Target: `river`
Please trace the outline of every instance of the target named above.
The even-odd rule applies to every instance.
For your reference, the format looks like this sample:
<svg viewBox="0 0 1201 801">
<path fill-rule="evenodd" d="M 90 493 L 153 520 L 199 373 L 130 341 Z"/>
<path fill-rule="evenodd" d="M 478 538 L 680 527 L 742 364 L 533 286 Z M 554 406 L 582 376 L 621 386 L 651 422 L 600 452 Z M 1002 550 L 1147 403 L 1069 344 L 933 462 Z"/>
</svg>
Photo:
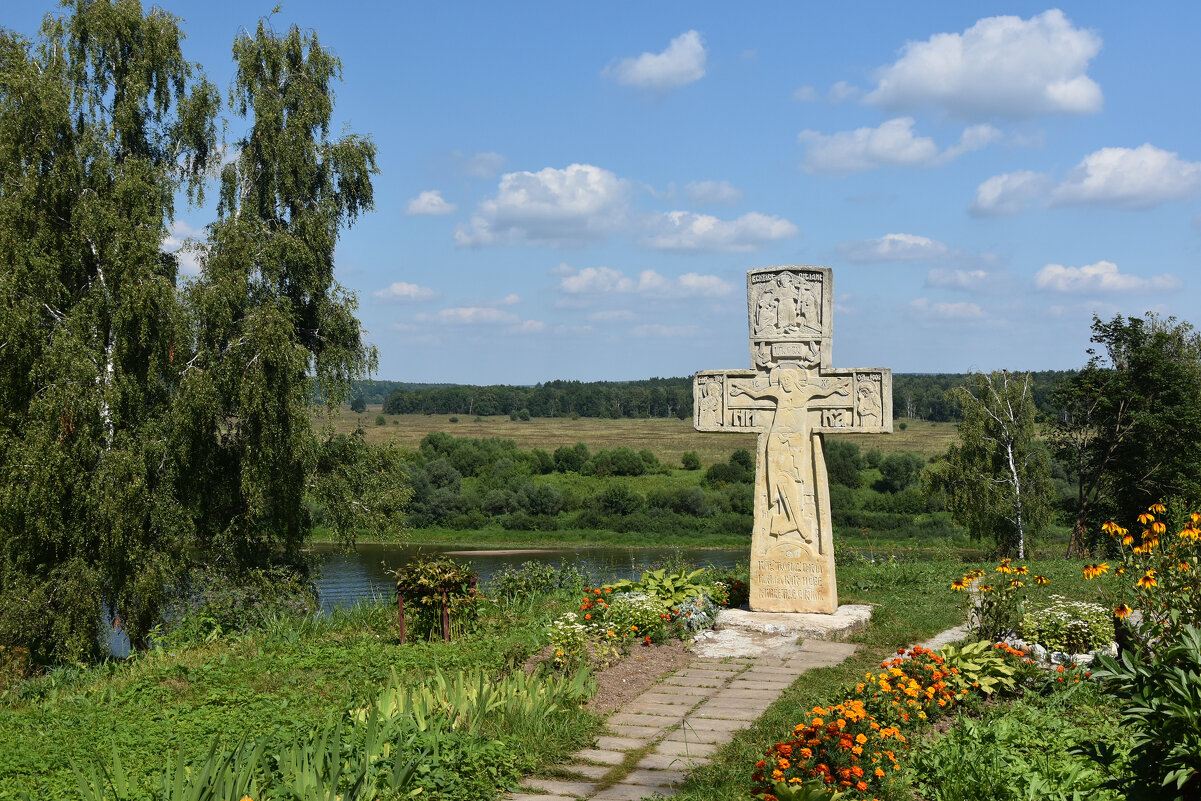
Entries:
<svg viewBox="0 0 1201 801">
<path fill-rule="evenodd" d="M 481 586 L 486 589 L 489 579 L 497 572 L 507 567 L 516 567 L 527 561 L 574 564 L 596 580 L 609 581 L 621 578 L 634 578 L 651 565 L 671 558 L 678 551 L 667 547 L 634 548 L 617 546 L 541 549 L 465 550 L 460 546 L 445 546 L 381 544 L 360 544 L 355 551 L 347 551 L 332 545 L 316 544 L 312 549 L 319 556 L 316 582 L 319 602 L 323 610 L 352 605 L 360 601 L 380 597 L 392 598 L 394 583 L 383 570 L 398 567 L 420 552 L 432 554 L 447 553 L 457 560 L 471 563 L 479 573 Z M 731 567 L 747 558 L 747 550 L 697 549 L 683 550 L 684 559 L 699 566 Z M 117 658 L 129 655 L 129 642 L 123 631 L 113 631 L 109 628 L 109 652 Z"/>
</svg>

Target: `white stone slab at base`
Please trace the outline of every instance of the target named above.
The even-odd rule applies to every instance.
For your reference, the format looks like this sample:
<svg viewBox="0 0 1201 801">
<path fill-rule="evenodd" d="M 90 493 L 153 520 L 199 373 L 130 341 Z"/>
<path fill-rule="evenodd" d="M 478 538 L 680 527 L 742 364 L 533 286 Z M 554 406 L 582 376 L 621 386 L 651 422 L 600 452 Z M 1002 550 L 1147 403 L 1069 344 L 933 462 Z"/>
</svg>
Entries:
<svg viewBox="0 0 1201 801">
<path fill-rule="evenodd" d="M 839 640 L 866 627 L 870 621 L 873 609 L 871 605 L 845 604 L 839 606 L 833 614 L 768 612 L 755 612 L 738 609 L 729 609 L 719 612 L 713 628 L 718 631 L 732 629 L 764 634 L 822 640 Z"/>
</svg>

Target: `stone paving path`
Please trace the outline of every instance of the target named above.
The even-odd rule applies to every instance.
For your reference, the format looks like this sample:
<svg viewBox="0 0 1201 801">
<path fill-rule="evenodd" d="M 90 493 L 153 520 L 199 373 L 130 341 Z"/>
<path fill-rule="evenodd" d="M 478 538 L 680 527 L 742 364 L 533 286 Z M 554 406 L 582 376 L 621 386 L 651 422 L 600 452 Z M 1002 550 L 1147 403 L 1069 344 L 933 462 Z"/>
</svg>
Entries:
<svg viewBox="0 0 1201 801">
<path fill-rule="evenodd" d="M 671 796 L 690 768 L 708 763 L 710 754 L 761 715 L 798 676 L 809 669 L 837 665 L 853 653 L 858 645 L 813 640 L 773 648 L 754 656 L 697 659 L 644 692 L 607 720 L 609 734 L 600 738 L 595 747 L 576 752 L 573 763 L 557 769 L 571 779 L 527 778 L 522 784 L 523 792 L 509 796 L 510 801 L 637 801 L 647 796 Z"/>
</svg>

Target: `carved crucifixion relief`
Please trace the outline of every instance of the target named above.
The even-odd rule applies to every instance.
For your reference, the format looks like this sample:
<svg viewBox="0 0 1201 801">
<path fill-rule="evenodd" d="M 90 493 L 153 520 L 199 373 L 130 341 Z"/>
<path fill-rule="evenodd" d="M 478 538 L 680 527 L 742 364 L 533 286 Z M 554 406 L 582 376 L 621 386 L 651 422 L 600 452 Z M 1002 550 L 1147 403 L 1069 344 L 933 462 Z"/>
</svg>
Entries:
<svg viewBox="0 0 1201 801">
<path fill-rule="evenodd" d="M 821 435 L 827 432 L 892 432 L 891 372 L 885 368 L 839 369 L 831 367 L 832 325 L 832 275 L 828 267 L 790 266 L 749 271 L 748 276 L 748 317 L 752 370 L 699 371 L 694 378 L 694 425 L 698 430 L 752 432 L 758 433 L 751 569 L 751 609 L 775 611 L 833 612 L 837 607 L 828 488 Z"/>
</svg>

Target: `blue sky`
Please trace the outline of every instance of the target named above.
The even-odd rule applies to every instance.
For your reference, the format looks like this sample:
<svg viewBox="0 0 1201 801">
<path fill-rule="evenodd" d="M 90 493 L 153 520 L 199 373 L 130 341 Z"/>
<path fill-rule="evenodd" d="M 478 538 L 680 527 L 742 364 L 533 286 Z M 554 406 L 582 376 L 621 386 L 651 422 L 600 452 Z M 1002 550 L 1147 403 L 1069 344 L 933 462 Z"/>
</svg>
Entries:
<svg viewBox="0 0 1201 801">
<path fill-rule="evenodd" d="M 782 264 L 818 264 L 835 268 L 834 362 L 838 366 L 884 366 L 902 372 L 1072 368 L 1084 363 L 1092 313 L 1196 316 L 1201 238 L 1201 137 L 1197 87 L 1201 4 L 1028 4 L 604 3 L 285 3 L 273 25 L 311 27 L 344 61 L 344 83 L 337 89 L 339 125 L 374 138 L 380 153 L 376 211 L 344 234 L 338 252 L 339 278 L 358 295 L 366 337 L 380 349 L 380 378 L 471 383 L 530 383 L 552 379 L 629 379 L 749 366 L 744 275 L 747 269 Z M 271 4 L 165 1 L 165 7 L 185 20 L 185 52 L 223 89 L 231 78 L 230 45 L 239 27 L 252 27 Z M 31 35 L 51 3 L 0 12 L 0 24 Z M 202 230 L 213 210 L 180 208 L 177 234 Z"/>
</svg>

